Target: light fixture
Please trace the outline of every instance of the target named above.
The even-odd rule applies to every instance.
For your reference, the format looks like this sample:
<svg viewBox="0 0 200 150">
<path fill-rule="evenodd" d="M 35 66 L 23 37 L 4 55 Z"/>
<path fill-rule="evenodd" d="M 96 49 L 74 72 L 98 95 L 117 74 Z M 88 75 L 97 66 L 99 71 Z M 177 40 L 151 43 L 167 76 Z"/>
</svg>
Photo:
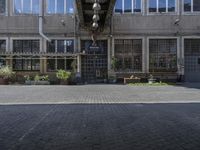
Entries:
<svg viewBox="0 0 200 150">
<path fill-rule="evenodd" d="M 100 18 L 98 14 L 94 14 L 93 17 L 93 21 L 97 22 L 98 20 L 99 22 Z"/>
<path fill-rule="evenodd" d="M 97 11 L 101 10 L 101 5 L 96 1 L 93 5 L 93 10 Z"/>
<path fill-rule="evenodd" d="M 95 29 L 99 28 L 98 27 L 98 23 L 97 22 L 93 22 L 92 27 Z"/>
</svg>

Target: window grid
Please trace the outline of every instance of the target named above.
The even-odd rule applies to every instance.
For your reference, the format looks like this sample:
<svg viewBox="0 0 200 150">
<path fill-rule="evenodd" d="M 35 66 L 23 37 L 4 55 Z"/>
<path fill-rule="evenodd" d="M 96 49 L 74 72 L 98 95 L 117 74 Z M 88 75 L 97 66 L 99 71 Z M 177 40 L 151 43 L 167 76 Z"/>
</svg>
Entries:
<svg viewBox="0 0 200 150">
<path fill-rule="evenodd" d="M 24 0 L 14 0 L 13 5 L 13 10 L 14 14 L 18 15 L 21 14 L 39 14 L 39 9 L 40 5 L 39 1 L 31 0 L 30 1 L 29 8 L 30 6 L 30 12 L 25 12 L 24 1 Z M 16 3 L 18 3 L 18 1 L 20 1 L 19 4 L 20 2 L 20 6 L 21 12 L 17 11 L 16 8 Z M 36 10 L 33 9 L 33 5 L 37 5 L 33 3 L 35 2 L 38 2 L 38 9 Z"/>
<path fill-rule="evenodd" d="M 176 13 L 177 11 L 177 0 L 175 0 L 175 10 L 173 11 L 169 11 L 169 7 L 170 9 L 169 4 L 169 0 L 166 0 L 166 5 L 165 8 L 166 6 L 165 11 L 161 12 L 160 10 L 159 12 L 159 0 L 156 0 L 156 12 L 151 12 L 149 11 L 150 9 L 150 5 L 149 1 L 151 0 L 148 0 L 148 9 L 148 13 Z"/>
<path fill-rule="evenodd" d="M 126 0 L 120 0 L 122 4 L 121 3 L 122 9 L 122 13 L 124 14 L 137 13 L 141 13 L 142 12 L 142 8 L 143 4 L 142 5 L 142 0 L 140 0 L 140 12 L 134 11 L 136 7 L 136 4 L 137 0 L 131 0 L 131 12 L 125 12 L 125 5 L 124 4 Z M 118 12 L 114 11 L 116 12 L 114 13 L 120 13 Z M 115 10 L 115 9 L 114 8 L 114 10 Z"/>
<path fill-rule="evenodd" d="M 199 8 L 199 10 L 195 11 L 194 9 L 195 5 L 194 4 L 194 0 L 190 0 L 190 2 L 188 2 L 190 4 L 189 6 L 190 8 L 189 9 L 191 10 L 186 10 L 189 8 L 186 7 L 187 3 L 187 2 L 186 0 L 182 0 L 183 4 L 183 12 L 188 13 L 199 13 L 200 11 L 200 6 L 199 6 L 198 10 Z"/>
<path fill-rule="evenodd" d="M 56 40 L 52 40 L 51 43 L 47 42 L 47 54 L 48 52 L 51 53 L 73 53 L 74 51 L 74 41 L 73 39 L 69 39 L 65 40 L 63 39 L 60 39 Z M 58 47 L 62 47 L 59 45 L 57 45 L 61 42 L 65 43 L 64 44 L 64 45 L 63 49 L 58 51 Z"/>
</svg>

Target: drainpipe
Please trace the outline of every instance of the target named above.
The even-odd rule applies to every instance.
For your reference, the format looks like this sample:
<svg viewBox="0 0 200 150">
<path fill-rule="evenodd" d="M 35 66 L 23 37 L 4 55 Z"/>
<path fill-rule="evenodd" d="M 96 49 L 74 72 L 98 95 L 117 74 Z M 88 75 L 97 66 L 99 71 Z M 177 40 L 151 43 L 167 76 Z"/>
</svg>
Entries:
<svg viewBox="0 0 200 150">
<path fill-rule="evenodd" d="M 45 39 L 49 42 L 51 42 L 51 41 L 45 34 L 44 36 L 43 29 L 43 0 L 42 3 L 38 6 L 40 6 L 39 19 L 39 34 Z"/>
</svg>

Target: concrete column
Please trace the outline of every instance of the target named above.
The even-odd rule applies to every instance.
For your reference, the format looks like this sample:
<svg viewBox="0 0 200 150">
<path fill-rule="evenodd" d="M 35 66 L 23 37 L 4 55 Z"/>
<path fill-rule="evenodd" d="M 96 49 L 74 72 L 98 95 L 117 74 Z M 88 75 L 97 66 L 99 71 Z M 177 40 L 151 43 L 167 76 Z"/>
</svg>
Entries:
<svg viewBox="0 0 200 150">
<path fill-rule="evenodd" d="M 144 48 L 143 49 L 143 72 L 145 73 L 149 73 L 149 41 L 147 37 L 145 36 L 144 40 L 143 38 L 144 43 L 143 44 Z"/>
<path fill-rule="evenodd" d="M 81 55 L 78 55 L 77 58 L 77 72 L 81 73 Z"/>
<path fill-rule="evenodd" d="M 47 73 L 47 58 L 45 57 L 41 58 L 43 59 L 43 73 Z"/>
</svg>

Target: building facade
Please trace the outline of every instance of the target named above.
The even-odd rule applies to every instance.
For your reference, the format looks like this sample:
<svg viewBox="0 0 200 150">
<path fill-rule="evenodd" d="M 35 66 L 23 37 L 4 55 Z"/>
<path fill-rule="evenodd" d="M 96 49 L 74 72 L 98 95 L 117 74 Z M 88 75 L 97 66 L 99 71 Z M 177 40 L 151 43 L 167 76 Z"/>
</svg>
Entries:
<svg viewBox="0 0 200 150">
<path fill-rule="evenodd" d="M 0 66 L 5 65 L 9 65 L 18 74 L 55 74 L 55 71 L 59 69 L 72 70 L 75 63 L 76 72 L 80 72 L 84 81 L 93 82 L 101 82 L 115 74 L 119 79 L 130 75 L 143 76 L 151 74 L 162 79 L 176 80 L 178 75 L 183 75 L 185 81 L 191 81 L 195 82 L 200 81 L 200 0 L 116 0 L 114 8 L 108 22 L 105 26 L 103 31 L 97 35 L 97 42 L 98 48 L 92 48 L 91 33 L 81 26 L 80 18 L 77 12 L 77 1 L 73 0 L 0 0 Z M 115 61 L 115 66 L 113 69 L 113 61 Z M 101 0 L 100 4 L 106 1 Z"/>
</svg>

